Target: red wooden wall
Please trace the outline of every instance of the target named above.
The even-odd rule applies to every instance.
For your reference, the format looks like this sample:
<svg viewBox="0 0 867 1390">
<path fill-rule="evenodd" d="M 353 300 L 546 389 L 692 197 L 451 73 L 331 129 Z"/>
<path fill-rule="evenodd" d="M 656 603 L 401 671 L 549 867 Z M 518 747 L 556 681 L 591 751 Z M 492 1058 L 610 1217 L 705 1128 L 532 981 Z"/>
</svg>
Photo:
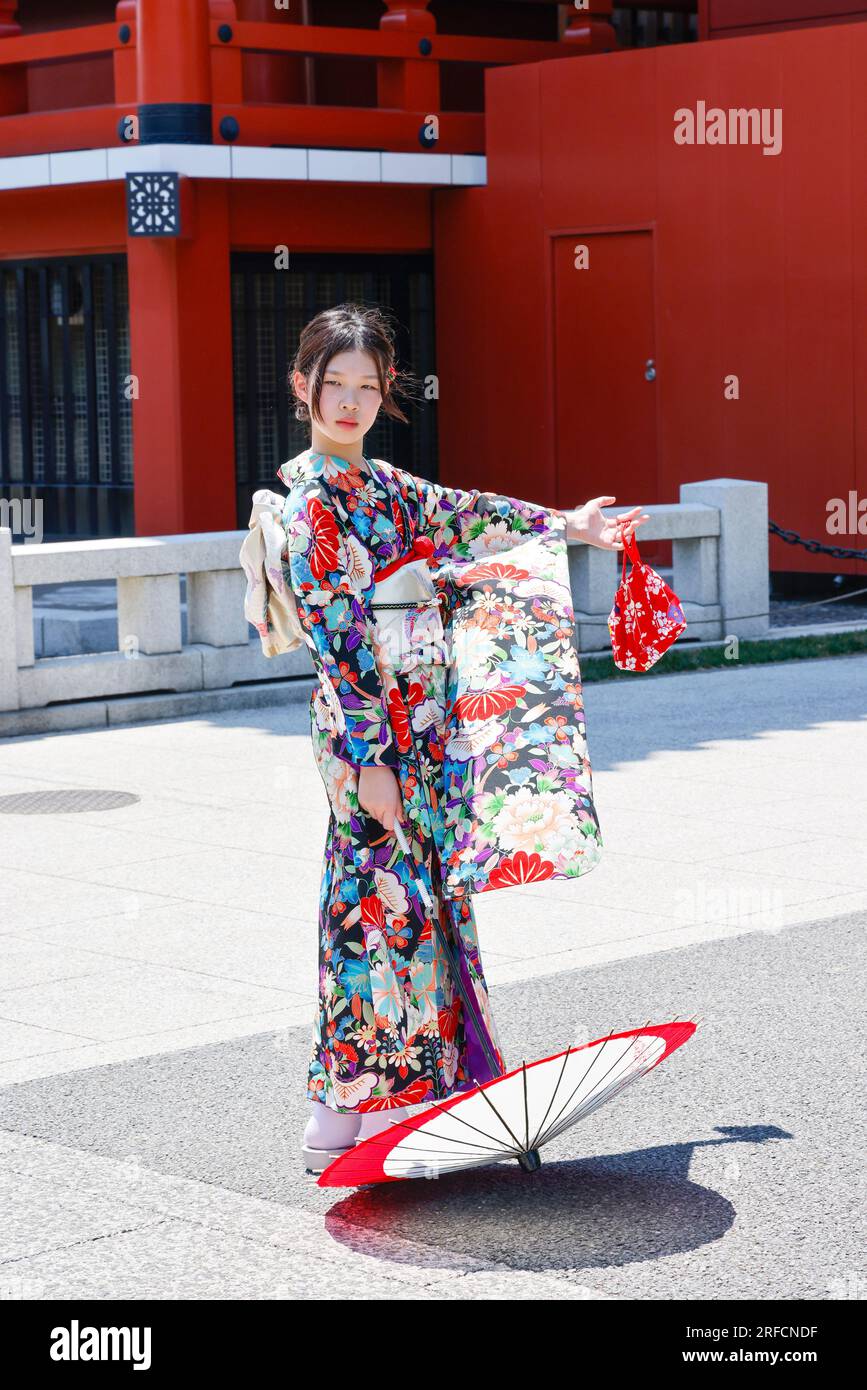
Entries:
<svg viewBox="0 0 867 1390">
<path fill-rule="evenodd" d="M 442 476 L 566 506 L 606 492 L 625 505 L 677 499 L 680 482 L 725 475 L 768 481 L 771 519 L 833 544 L 865 548 L 865 536 L 829 537 L 825 528 L 830 497 L 867 496 L 867 85 L 867 24 L 857 23 L 496 70 L 487 74 L 488 187 L 434 193 Z M 675 145 L 674 111 L 700 101 L 723 107 L 782 108 L 782 151 L 766 157 L 756 145 Z M 820 558 L 772 538 L 773 569 L 863 572 L 863 564 Z M 590 246 L 591 270 L 572 269 L 571 247 Z M 740 399 L 724 400 L 724 378 L 739 377 Z M 642 376 L 648 357 L 656 359 L 656 382 Z"/>
</svg>

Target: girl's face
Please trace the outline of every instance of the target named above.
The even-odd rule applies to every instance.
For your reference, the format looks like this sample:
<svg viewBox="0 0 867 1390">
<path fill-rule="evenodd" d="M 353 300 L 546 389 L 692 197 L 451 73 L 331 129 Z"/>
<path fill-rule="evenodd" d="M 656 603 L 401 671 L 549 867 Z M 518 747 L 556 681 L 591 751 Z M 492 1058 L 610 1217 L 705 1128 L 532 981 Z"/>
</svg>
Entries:
<svg viewBox="0 0 867 1390">
<path fill-rule="evenodd" d="M 311 447 L 318 452 L 331 453 L 360 461 L 363 437 L 373 425 L 382 401 L 375 361 L 369 353 L 355 349 L 339 353 L 331 358 L 323 375 L 319 404 L 320 419 L 313 418 Z M 310 404 L 306 377 L 297 371 L 294 378 L 296 391 L 301 399 Z"/>
</svg>

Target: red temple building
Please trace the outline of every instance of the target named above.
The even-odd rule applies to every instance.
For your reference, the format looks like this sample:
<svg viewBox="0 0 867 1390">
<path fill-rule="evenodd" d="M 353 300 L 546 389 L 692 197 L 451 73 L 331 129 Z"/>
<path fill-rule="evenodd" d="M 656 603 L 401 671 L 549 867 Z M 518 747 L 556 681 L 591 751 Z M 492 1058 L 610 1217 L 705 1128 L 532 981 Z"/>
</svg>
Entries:
<svg viewBox="0 0 867 1390">
<path fill-rule="evenodd" d="M 400 324 L 399 358 L 426 386 L 409 427 L 381 419 L 367 451 L 424 474 L 567 507 L 606 492 L 624 506 L 676 500 L 681 482 L 724 476 L 768 481 L 770 518 L 805 537 L 867 549 L 867 4 L 851 0 L 666 0 L 660 6 L 523 0 L 315 0 L 0 0 L 0 499 L 42 499 L 45 539 L 213 531 L 246 526 L 250 494 L 308 442 L 284 385 L 300 326 L 319 309 L 349 298 L 391 307 Z M 816 555 L 771 536 L 772 570 L 859 574 L 864 563 Z M 865 531 L 828 536 L 830 499 L 844 499 Z"/>
</svg>

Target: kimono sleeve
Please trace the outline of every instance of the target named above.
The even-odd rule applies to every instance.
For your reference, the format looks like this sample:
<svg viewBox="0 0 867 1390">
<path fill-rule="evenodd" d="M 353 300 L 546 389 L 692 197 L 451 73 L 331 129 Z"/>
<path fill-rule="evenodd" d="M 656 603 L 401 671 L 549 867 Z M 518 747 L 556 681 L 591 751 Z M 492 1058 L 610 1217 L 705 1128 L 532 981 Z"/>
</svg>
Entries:
<svg viewBox="0 0 867 1390">
<path fill-rule="evenodd" d="M 374 653 L 374 622 L 368 605 L 373 586 L 371 556 L 356 536 L 349 534 L 322 497 L 314 493 L 288 496 L 283 514 L 289 575 L 304 633 L 328 703 L 336 717 L 332 746 L 334 754 L 355 766 L 399 766 L 399 755 L 389 717 L 389 707 Z"/>
<path fill-rule="evenodd" d="M 467 553 L 470 542 L 493 527 L 504 532 L 543 533 L 566 526 L 562 512 L 511 496 L 472 489 L 453 488 L 411 475 L 419 499 L 418 528 L 433 540 L 439 554 L 457 549 L 459 553 Z"/>
</svg>

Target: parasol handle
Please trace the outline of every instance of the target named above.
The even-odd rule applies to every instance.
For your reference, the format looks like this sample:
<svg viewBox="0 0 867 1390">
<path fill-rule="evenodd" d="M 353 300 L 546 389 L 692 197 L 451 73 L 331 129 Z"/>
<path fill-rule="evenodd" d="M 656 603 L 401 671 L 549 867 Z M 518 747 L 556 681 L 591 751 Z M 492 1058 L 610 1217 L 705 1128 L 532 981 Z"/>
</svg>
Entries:
<svg viewBox="0 0 867 1390">
<path fill-rule="evenodd" d="M 480 1016 L 477 1004 L 470 999 L 462 978 L 459 964 L 454 958 L 439 917 L 439 912 L 422 878 L 417 875 L 416 882 L 431 918 L 432 924 L 441 948 L 449 964 L 454 984 L 467 1015 L 475 1024 L 477 1036 L 489 1067 L 494 1075 L 501 1075 L 500 1064 L 493 1051 L 484 1021 Z M 401 849 L 408 856 L 410 864 L 415 862 L 401 822 L 394 819 L 394 832 Z M 413 737 L 412 744 L 414 761 L 425 801 L 426 795 Z M 431 837 L 433 840 L 433 830 L 431 822 Z M 430 809 L 428 805 L 428 815 L 430 823 Z"/>
<path fill-rule="evenodd" d="M 394 825 L 394 832 L 403 853 L 409 857 L 410 862 L 413 862 L 413 855 L 401 822 L 395 818 Z M 434 905 L 430 894 L 423 880 L 417 876 L 417 886 L 429 912 L 433 912 Z"/>
</svg>

